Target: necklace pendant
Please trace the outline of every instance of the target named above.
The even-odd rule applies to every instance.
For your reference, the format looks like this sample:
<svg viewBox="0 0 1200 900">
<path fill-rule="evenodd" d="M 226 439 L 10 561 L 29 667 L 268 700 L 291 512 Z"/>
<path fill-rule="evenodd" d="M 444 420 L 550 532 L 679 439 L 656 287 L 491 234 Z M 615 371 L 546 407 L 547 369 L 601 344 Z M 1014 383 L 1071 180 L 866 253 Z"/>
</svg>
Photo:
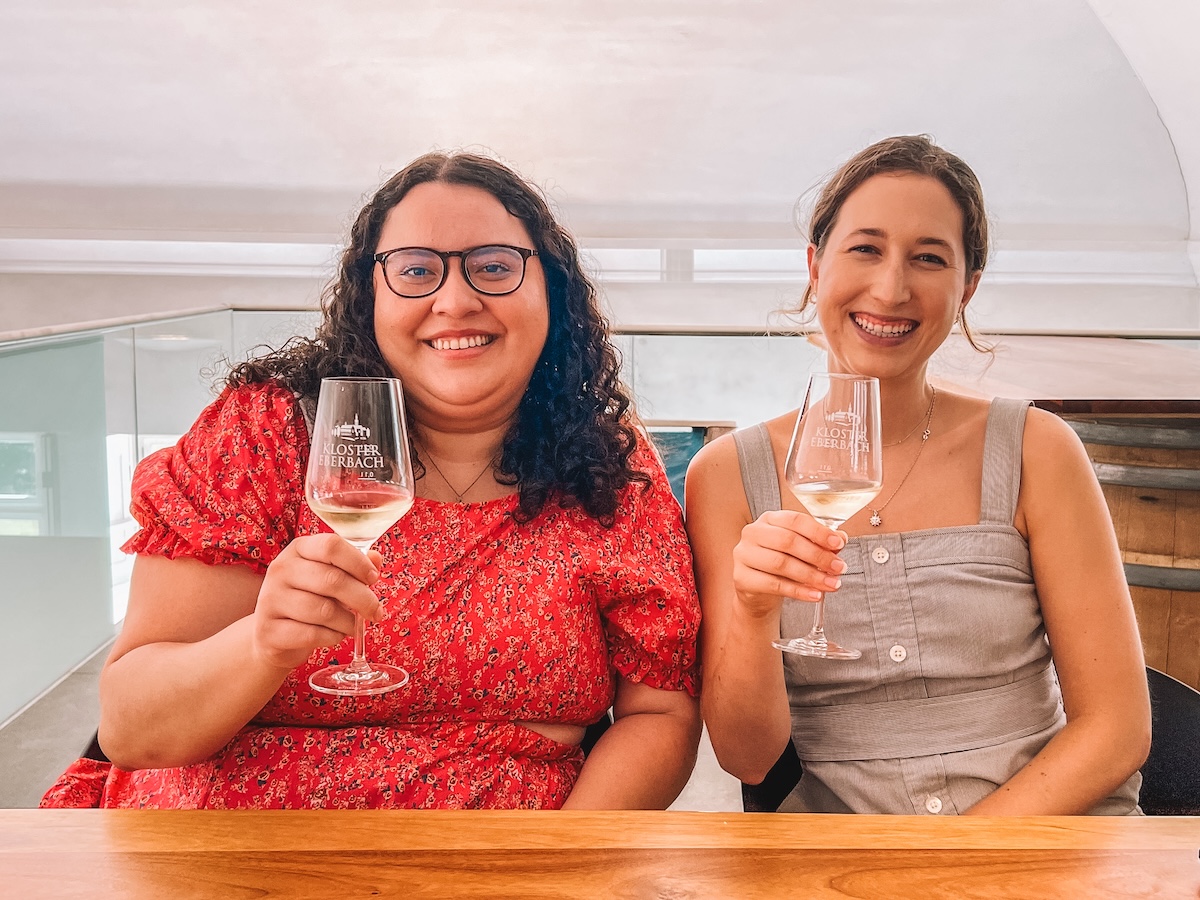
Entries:
<svg viewBox="0 0 1200 900">
<path fill-rule="evenodd" d="M 869 518 L 869 524 L 874 527 L 879 527 L 883 523 L 877 510 L 871 510 L 871 515 Z"/>
</svg>

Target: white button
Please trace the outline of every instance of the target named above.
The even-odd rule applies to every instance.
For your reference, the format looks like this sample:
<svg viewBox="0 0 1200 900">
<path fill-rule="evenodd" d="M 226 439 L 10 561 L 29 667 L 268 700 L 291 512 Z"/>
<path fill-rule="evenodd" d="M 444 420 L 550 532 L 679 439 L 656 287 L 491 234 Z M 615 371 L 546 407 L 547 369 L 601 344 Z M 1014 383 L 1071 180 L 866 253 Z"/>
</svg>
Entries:
<svg viewBox="0 0 1200 900">
<path fill-rule="evenodd" d="M 884 564 L 888 562 L 890 555 L 887 549 L 883 547 L 877 547 L 871 552 L 872 559 L 879 564 Z"/>
<path fill-rule="evenodd" d="M 927 799 L 925 806 L 929 813 L 938 814 L 942 808 L 942 802 L 937 796 L 932 796 Z"/>
<path fill-rule="evenodd" d="M 892 660 L 897 663 L 902 662 L 906 659 L 907 655 L 906 648 L 898 644 L 891 647 L 889 651 L 889 655 Z"/>
</svg>

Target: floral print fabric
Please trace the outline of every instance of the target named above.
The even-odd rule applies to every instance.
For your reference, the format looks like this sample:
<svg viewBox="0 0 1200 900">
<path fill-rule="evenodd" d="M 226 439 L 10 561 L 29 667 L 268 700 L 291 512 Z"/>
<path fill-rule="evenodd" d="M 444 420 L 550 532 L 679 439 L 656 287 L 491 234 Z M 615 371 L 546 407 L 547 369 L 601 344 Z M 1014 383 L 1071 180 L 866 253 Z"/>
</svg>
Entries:
<svg viewBox="0 0 1200 900">
<path fill-rule="evenodd" d="M 403 666 L 412 676 L 405 688 L 375 698 L 338 698 L 315 693 L 306 683 L 310 673 L 331 663 L 349 661 L 352 641 L 318 652 L 290 674 L 274 697 L 224 749 L 197 766 L 109 773 L 97 799 L 95 767 L 78 764 L 47 794 L 43 806 L 97 805 L 172 808 L 445 807 L 557 808 L 569 794 L 583 763 L 582 752 L 516 724 L 520 721 L 585 725 L 596 720 L 612 703 L 616 676 L 667 690 L 697 691 L 696 645 L 699 611 L 681 514 L 655 453 L 643 438 L 633 462 L 652 476 L 651 484 L 626 487 L 613 527 L 607 529 L 576 508 L 550 504 L 529 524 L 513 520 L 516 496 L 483 503 L 451 504 L 422 499 L 374 546 L 384 557 L 383 576 L 374 587 L 386 610 L 383 623 L 368 626 L 368 658 Z M 307 507 L 302 493 L 309 438 L 294 396 L 274 384 L 227 389 L 176 446 L 146 457 L 134 475 L 133 510 L 142 528 L 123 548 L 128 552 L 191 558 L 215 565 L 242 564 L 262 573 L 293 537 L 329 530 Z"/>
</svg>

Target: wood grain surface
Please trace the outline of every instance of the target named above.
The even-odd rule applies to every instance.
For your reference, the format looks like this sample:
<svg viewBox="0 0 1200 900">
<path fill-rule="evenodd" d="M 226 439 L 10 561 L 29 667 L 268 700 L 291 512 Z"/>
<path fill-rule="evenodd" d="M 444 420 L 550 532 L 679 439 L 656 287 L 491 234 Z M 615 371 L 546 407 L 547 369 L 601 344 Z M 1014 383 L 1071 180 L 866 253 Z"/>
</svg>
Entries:
<svg viewBox="0 0 1200 900">
<path fill-rule="evenodd" d="M 319 898 L 329 900 L 372 897 L 571 898 L 906 898 L 1017 898 L 1200 897 L 1200 820 L 1176 818 L 1042 818 L 1012 819 L 635 812 L 201 812 L 0 810 L 0 894 L 17 898 Z"/>
</svg>

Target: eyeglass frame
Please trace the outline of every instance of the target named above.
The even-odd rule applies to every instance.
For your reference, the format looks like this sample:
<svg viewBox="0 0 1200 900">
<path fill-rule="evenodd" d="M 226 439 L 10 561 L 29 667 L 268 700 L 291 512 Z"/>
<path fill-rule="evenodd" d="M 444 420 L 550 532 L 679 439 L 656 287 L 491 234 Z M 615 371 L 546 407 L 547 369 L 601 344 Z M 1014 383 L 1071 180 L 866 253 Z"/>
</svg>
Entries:
<svg viewBox="0 0 1200 900">
<path fill-rule="evenodd" d="M 372 261 L 381 265 L 385 283 L 394 294 L 405 299 L 423 299 L 436 293 L 445 285 L 450 269 L 450 258 L 458 256 L 460 263 L 460 270 L 465 282 L 474 290 L 483 295 L 492 297 L 507 296 L 519 290 L 523 284 L 527 271 L 528 260 L 532 257 L 540 256 L 539 251 L 506 244 L 491 243 L 455 251 L 439 251 L 426 247 L 402 247 L 376 253 L 372 257 Z M 431 290 L 425 293 L 414 295 L 401 293 L 392 286 L 387 276 L 386 261 L 390 255 L 400 252 L 417 250 L 427 252 L 440 258 L 443 264 L 443 270 L 438 284 Z M 500 248 L 516 252 L 522 259 L 521 277 L 517 284 L 511 289 L 500 292 L 493 292 L 482 289 L 473 282 L 466 268 L 466 255 L 486 248 Z"/>
</svg>

